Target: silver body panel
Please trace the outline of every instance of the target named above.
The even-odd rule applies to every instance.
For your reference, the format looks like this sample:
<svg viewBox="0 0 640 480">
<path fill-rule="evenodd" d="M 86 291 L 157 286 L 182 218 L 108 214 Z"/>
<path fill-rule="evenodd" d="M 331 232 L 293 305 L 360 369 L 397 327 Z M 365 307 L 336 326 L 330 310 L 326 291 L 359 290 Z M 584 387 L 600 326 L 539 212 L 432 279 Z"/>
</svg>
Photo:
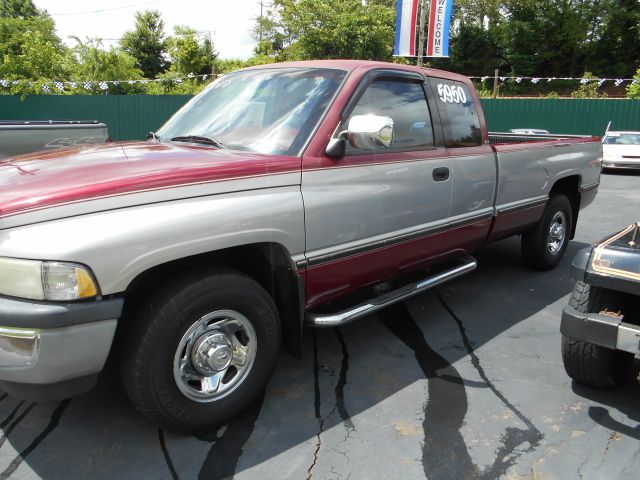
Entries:
<svg viewBox="0 0 640 480">
<path fill-rule="evenodd" d="M 21 258 L 36 258 L 78 262 L 89 266 L 95 275 L 103 294 L 121 293 L 137 275 L 154 266 L 189 256 L 241 245 L 266 242 L 274 242 L 283 245 L 292 257 L 300 257 L 304 250 L 304 219 L 302 200 L 298 186 L 269 188 L 146 204 L 69 217 L 47 222 L 0 230 L 0 255 Z M 57 207 L 38 212 L 37 215 L 64 215 L 56 210 L 70 207 Z M 275 179 L 262 178 L 261 183 L 276 183 Z M 226 183 L 218 183 L 213 188 L 223 189 Z M 116 197 L 116 202 L 122 202 L 124 197 Z"/>
<path fill-rule="evenodd" d="M 11 382 L 37 384 L 50 384 L 98 373 L 102 370 L 108 356 L 117 324 L 117 319 L 103 321 L 65 327 L 48 329 L 21 329 L 20 348 L 13 346 L 18 329 L 0 327 L 0 358 L 1 380 Z"/>
<path fill-rule="evenodd" d="M 498 189 L 495 203 L 498 210 L 502 209 L 511 205 L 533 201 L 549 194 L 553 186 L 559 179 L 571 176 L 580 176 L 579 187 L 587 187 L 599 183 L 601 168 L 601 145 L 598 141 L 586 143 L 560 143 L 545 147 L 528 144 L 521 149 L 505 152 L 498 151 Z"/>
<path fill-rule="evenodd" d="M 465 149 L 448 149 L 451 156 L 453 190 L 452 195 L 451 218 L 452 222 L 464 221 L 475 216 L 494 212 L 494 202 L 497 178 L 496 173 L 496 159 L 494 151 L 487 146 L 487 153 L 468 155 L 463 154 Z"/>
<path fill-rule="evenodd" d="M 352 166 L 348 165 L 351 157 L 344 158 L 337 167 L 302 172 L 302 191 L 305 206 L 307 237 L 307 257 L 311 263 L 316 258 L 370 244 L 376 244 L 385 239 L 445 226 L 450 215 L 452 184 L 450 180 L 435 182 L 432 176 L 434 168 L 449 167 L 451 161 L 443 152 L 443 157 L 407 162 L 394 162 Z"/>
</svg>

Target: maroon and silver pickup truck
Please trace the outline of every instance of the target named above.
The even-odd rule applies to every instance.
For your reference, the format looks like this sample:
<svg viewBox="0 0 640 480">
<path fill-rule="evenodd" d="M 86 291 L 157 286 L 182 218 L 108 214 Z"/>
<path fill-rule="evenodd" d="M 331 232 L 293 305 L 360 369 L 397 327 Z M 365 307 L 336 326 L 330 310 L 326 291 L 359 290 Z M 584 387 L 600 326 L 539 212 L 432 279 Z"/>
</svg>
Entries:
<svg viewBox="0 0 640 480">
<path fill-rule="evenodd" d="M 334 328 L 473 270 L 477 264 L 469 254 L 486 243 L 521 233 L 524 262 L 537 269 L 550 269 L 558 263 L 575 231 L 579 211 L 594 200 L 601 175 L 602 143 L 593 137 L 489 135 L 478 98 L 468 78 L 447 72 L 385 63 L 344 60 L 276 64 L 246 69 L 219 78 L 180 110 L 146 142 L 101 145 L 14 157 L 0 164 L 0 386 L 18 397 L 43 400 L 68 397 L 92 388 L 111 351 L 118 360 L 126 390 L 137 409 L 162 425 L 185 431 L 201 431 L 220 424 L 246 407 L 265 387 L 281 344 L 293 353 L 300 352 L 303 326 Z"/>
</svg>

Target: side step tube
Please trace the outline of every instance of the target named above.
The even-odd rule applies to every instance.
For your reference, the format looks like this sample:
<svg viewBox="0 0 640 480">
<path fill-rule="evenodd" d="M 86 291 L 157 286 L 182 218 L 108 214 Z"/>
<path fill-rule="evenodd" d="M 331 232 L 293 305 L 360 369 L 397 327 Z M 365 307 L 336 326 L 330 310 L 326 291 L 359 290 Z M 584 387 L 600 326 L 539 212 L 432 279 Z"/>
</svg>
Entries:
<svg viewBox="0 0 640 480">
<path fill-rule="evenodd" d="M 420 281 L 408 284 L 398 289 L 389 292 L 343 311 L 334 313 L 320 313 L 306 312 L 305 317 L 305 323 L 309 326 L 321 328 L 337 327 L 345 324 L 416 295 L 441 284 L 470 272 L 476 268 L 478 262 L 472 257 L 467 255 L 460 258 L 461 264 Z"/>
</svg>

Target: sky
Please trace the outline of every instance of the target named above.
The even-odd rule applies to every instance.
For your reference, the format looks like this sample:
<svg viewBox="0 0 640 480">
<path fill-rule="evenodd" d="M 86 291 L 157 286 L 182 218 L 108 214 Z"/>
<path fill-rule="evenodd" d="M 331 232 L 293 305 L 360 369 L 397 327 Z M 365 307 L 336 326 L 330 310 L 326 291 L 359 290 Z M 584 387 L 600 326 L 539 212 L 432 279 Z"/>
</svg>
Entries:
<svg viewBox="0 0 640 480">
<path fill-rule="evenodd" d="M 174 25 L 185 25 L 205 33 L 210 31 L 215 48 L 221 59 L 240 58 L 245 59 L 251 56 L 255 41 L 249 36 L 254 20 L 260 13 L 260 0 L 233 0 L 229 1 L 213 0 L 89 0 L 78 1 L 50 0 L 32 0 L 38 8 L 47 10 L 54 20 L 58 36 L 66 43 L 71 46 L 76 43 L 68 36 L 75 36 L 81 39 L 101 37 L 105 46 L 115 45 L 124 32 L 134 28 L 135 12 L 150 9 L 159 10 L 165 23 L 165 34 L 172 34 Z"/>
</svg>

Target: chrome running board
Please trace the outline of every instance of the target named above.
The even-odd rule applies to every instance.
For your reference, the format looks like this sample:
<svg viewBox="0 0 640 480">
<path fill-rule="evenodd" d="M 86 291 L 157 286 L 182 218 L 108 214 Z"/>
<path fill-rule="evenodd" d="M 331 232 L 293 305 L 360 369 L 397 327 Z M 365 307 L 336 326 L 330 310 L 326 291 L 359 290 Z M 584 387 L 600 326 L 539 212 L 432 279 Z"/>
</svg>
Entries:
<svg viewBox="0 0 640 480">
<path fill-rule="evenodd" d="M 334 313 L 320 313 L 306 312 L 305 317 L 305 324 L 312 327 L 323 328 L 340 326 L 416 295 L 474 270 L 478 262 L 472 257 L 467 255 L 459 258 L 460 264 L 422 280 L 408 284 L 402 287 L 366 301 L 348 309 Z"/>
</svg>

